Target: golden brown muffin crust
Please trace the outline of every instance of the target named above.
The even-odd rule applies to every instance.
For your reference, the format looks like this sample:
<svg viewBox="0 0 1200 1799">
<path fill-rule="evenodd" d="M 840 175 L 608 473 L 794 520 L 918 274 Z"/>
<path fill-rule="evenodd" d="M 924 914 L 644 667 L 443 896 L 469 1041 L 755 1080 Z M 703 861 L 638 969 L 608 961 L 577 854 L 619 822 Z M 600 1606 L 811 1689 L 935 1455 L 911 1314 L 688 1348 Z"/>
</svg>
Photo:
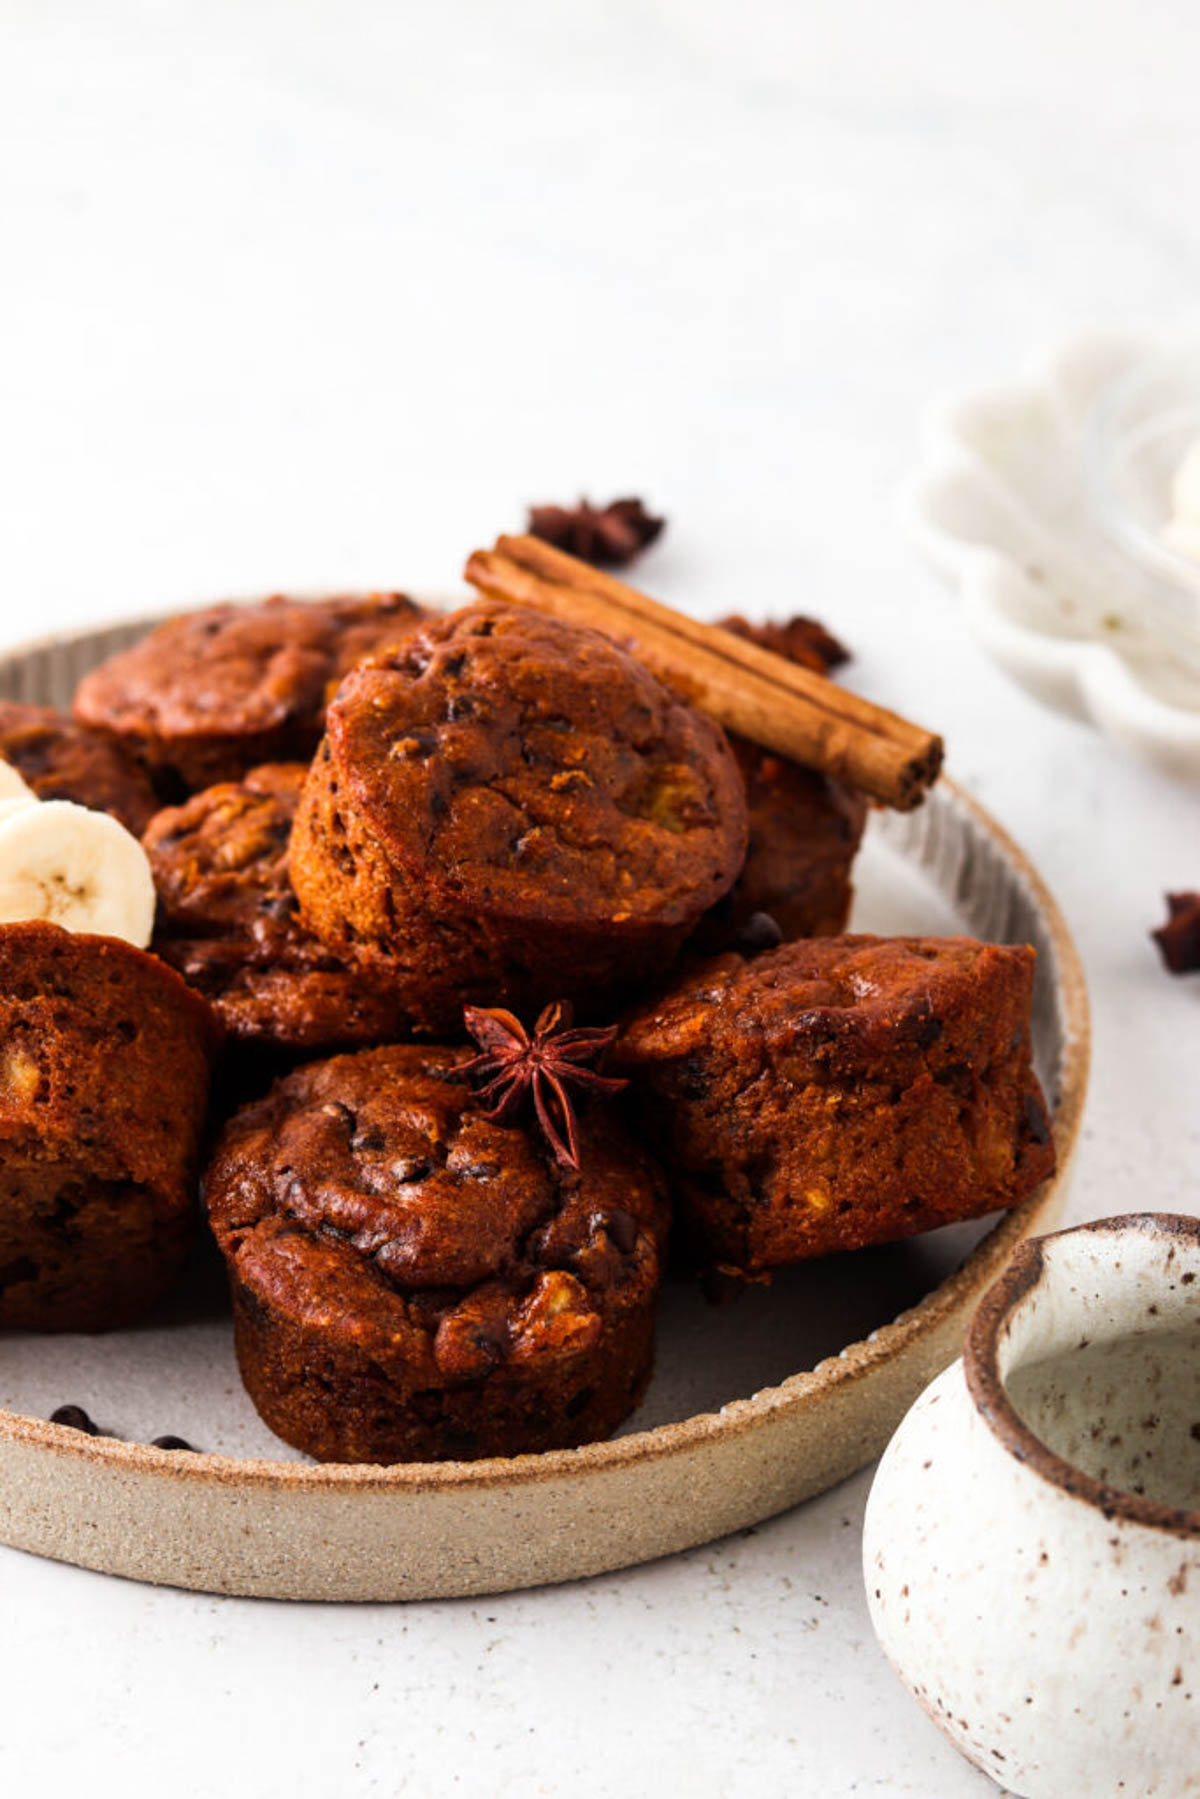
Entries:
<svg viewBox="0 0 1200 1799">
<path fill-rule="evenodd" d="M 1030 1059 L 1029 1036 L 1033 951 L 960 939 L 849 937 L 794 942 L 747 962 L 732 954 L 696 968 L 672 993 L 632 1014 L 615 1049 L 615 1065 L 638 1080 L 683 1180 L 681 1197 L 702 1256 L 749 1272 L 898 1237 L 1016 1203 L 1053 1170 L 1054 1154 L 1045 1107 Z"/>
<path fill-rule="evenodd" d="M 159 805 L 148 776 L 132 757 L 108 737 L 77 722 L 52 708 L 11 702 L 0 702 L 0 758 L 12 765 L 39 799 L 65 800 L 108 812 L 135 835 L 140 835 Z"/>
<path fill-rule="evenodd" d="M 533 1007 L 561 997 L 599 999 L 599 991 L 669 962 L 692 923 L 735 879 L 746 850 L 745 800 L 724 735 L 606 638 L 527 610 L 488 602 L 474 605 L 416 633 L 393 653 L 361 665 L 343 683 L 329 709 L 327 736 L 306 785 L 293 842 L 292 873 L 305 918 L 331 946 L 354 945 L 387 959 L 430 1029 L 453 1029 L 467 1000 Z"/>
<path fill-rule="evenodd" d="M 306 601 L 277 596 L 259 604 L 214 606 L 166 621 L 130 649 L 111 658 L 82 680 L 74 700 L 76 718 L 125 742 L 159 777 L 192 791 L 224 779 L 236 779 L 259 762 L 309 758 L 320 739 L 328 690 L 362 657 L 403 636 L 423 617 L 422 610 L 404 594 L 381 593 Z"/>
<path fill-rule="evenodd" d="M 194 1220 L 196 1160 L 204 1121 L 210 1068 L 221 1037 L 210 1008 L 158 959 L 117 939 L 68 933 L 53 924 L 27 923 L 0 927 L 0 1328 L 101 1330 L 128 1321 L 152 1303 L 179 1268 Z"/>
<path fill-rule="evenodd" d="M 520 608 L 481 602 L 423 630 L 386 662 L 376 658 L 347 678 L 330 709 L 329 730 L 334 763 L 346 771 L 353 798 L 399 863 L 484 902 L 489 911 L 604 923 L 613 912 L 677 923 L 729 886 L 744 855 L 744 822 L 727 748 L 718 728 L 675 698 L 632 658 L 600 636 Z"/>
</svg>

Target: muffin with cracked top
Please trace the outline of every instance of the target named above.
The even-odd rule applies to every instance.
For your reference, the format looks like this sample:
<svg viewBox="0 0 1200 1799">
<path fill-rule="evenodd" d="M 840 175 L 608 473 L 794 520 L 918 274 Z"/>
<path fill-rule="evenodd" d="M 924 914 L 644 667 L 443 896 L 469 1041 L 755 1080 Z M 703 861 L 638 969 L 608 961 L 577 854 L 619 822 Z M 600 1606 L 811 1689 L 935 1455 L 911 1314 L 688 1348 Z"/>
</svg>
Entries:
<svg viewBox="0 0 1200 1799">
<path fill-rule="evenodd" d="M 530 1011 L 555 998 L 576 999 L 594 1010 L 614 987 L 660 975 L 703 913 L 729 890 L 743 863 L 747 831 L 744 789 L 724 733 L 659 682 L 625 650 L 599 634 L 517 606 L 483 601 L 418 630 L 392 652 L 362 664 L 345 679 L 328 709 L 327 733 L 305 785 L 292 842 L 291 872 L 306 923 L 337 952 L 367 955 L 396 986 L 421 1026 L 435 1032 L 459 1029 L 464 1002 L 499 1003 Z"/>
<path fill-rule="evenodd" d="M 524 1128 L 491 1120 L 459 1072 L 472 1056 L 468 1048 L 382 1047 L 305 1065 L 231 1120 L 206 1175 L 206 1204 L 232 1285 L 238 1358 L 246 1388 L 267 1425 L 288 1442 L 321 1460 L 390 1462 L 510 1455 L 578 1444 L 610 1434 L 636 1404 L 648 1379 L 667 1210 L 659 1173 L 615 1123 L 598 1113 L 579 1120 L 580 1171 L 564 1167 Z"/>
<path fill-rule="evenodd" d="M 0 702 L 0 758 L 14 767 L 39 800 L 65 800 L 108 812 L 135 835 L 140 835 L 159 806 L 149 777 L 135 759 L 103 733 L 81 724 L 51 707 L 13 702 Z"/>
<path fill-rule="evenodd" d="M 119 939 L 68 932 L 54 924 L 39 922 L 0 925 L 0 1329 L 98 1331 L 132 1323 L 156 1301 L 179 1272 L 195 1232 L 198 1158 L 211 1067 L 219 1045 L 220 1030 L 208 1006 L 157 958 Z"/>
<path fill-rule="evenodd" d="M 1054 1170 L 1054 1141 L 1029 1050 L 1034 951 L 972 940 L 851 936 L 797 941 L 748 961 L 732 953 L 697 967 L 661 999 L 638 1009 L 623 1025 L 613 1064 L 637 1084 L 667 1166 L 676 1177 L 677 1216 L 699 1260 L 710 1267 L 751 1275 L 827 1253 L 893 1240 L 1018 1203 Z"/>
<path fill-rule="evenodd" d="M 131 648 L 112 657 L 83 678 L 74 698 L 74 716 L 83 724 L 108 734 L 143 762 L 167 797 L 176 798 L 220 781 L 238 779 L 249 769 L 266 761 L 308 760 L 320 740 L 328 691 L 359 659 L 406 635 L 425 614 L 410 598 L 396 592 L 304 601 L 278 595 L 258 604 L 223 604 L 168 619 Z"/>
<path fill-rule="evenodd" d="M 372 1044 L 406 1035 L 408 1020 L 389 986 L 327 948 L 302 925 L 288 873 L 288 849 L 294 815 L 308 767 L 303 763 L 268 764 L 250 771 L 241 782 L 220 783 L 156 815 L 143 837 L 159 899 L 152 949 L 210 1001 L 234 1042 L 308 1052 Z"/>
</svg>

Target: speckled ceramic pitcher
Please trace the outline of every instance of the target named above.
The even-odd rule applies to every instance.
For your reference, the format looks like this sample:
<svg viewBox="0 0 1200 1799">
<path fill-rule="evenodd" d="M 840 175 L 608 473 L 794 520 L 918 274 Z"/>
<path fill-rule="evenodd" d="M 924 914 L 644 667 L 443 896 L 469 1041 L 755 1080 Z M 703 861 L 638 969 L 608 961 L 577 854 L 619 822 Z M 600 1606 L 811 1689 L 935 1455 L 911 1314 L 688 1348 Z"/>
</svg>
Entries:
<svg viewBox="0 0 1200 1799">
<path fill-rule="evenodd" d="M 909 1689 L 967 1758 L 1023 1799 L 1176 1799 L 1200 1794 L 1200 1219 L 1142 1214 L 1107 1220 L 1024 1244 L 973 1316 L 962 1359 L 932 1384 L 908 1413 L 881 1462 L 866 1510 L 864 1568 L 872 1619 L 881 1644 Z"/>
</svg>

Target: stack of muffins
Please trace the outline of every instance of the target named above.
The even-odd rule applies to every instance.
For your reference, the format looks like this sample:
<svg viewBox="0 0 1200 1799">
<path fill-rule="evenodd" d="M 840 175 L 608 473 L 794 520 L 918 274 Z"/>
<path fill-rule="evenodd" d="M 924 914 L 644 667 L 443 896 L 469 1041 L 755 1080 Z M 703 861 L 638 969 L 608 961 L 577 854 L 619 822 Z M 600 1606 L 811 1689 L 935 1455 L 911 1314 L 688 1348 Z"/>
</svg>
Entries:
<svg viewBox="0 0 1200 1799">
<path fill-rule="evenodd" d="M 382 1462 L 505 1455 L 575 1445 L 615 1430 L 646 1389 L 669 1234 L 688 1267 L 735 1283 L 831 1251 L 884 1241 L 1019 1202 L 1052 1170 L 1053 1143 L 1030 1057 L 1031 951 L 969 941 L 844 937 L 852 863 L 866 817 L 862 797 L 725 734 L 611 640 L 524 608 L 486 601 L 434 618 L 400 595 L 212 609 L 165 625 L 84 679 L 71 718 L 0 707 L 0 751 L 34 786 L 112 810 L 142 831 L 159 901 L 151 951 L 38 923 L 0 926 L 0 1328 L 97 1330 L 128 1322 L 156 1301 L 183 1264 L 201 1174 L 208 1222 L 229 1270 L 240 1370 L 255 1405 L 277 1435 L 322 1460 Z M 807 654 L 776 627 L 760 640 L 783 653 Z"/>
</svg>

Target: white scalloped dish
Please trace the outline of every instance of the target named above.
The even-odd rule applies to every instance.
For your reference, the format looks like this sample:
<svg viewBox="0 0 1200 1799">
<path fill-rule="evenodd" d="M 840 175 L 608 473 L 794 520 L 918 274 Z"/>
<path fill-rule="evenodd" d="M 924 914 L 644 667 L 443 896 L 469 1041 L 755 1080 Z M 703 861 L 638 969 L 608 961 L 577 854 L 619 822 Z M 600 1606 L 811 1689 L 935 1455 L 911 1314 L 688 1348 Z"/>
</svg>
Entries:
<svg viewBox="0 0 1200 1799">
<path fill-rule="evenodd" d="M 1124 453 L 1146 420 L 1134 418 L 1135 407 L 1174 382 L 1177 419 L 1200 418 L 1189 390 L 1195 358 L 1130 338 L 1092 334 L 1073 340 L 1021 382 L 968 394 L 938 409 L 929 422 L 923 464 L 903 495 L 903 520 L 923 553 L 962 593 L 971 626 L 986 651 L 1011 677 L 1047 707 L 1092 724 L 1128 751 L 1178 777 L 1200 780 L 1200 631 L 1196 624 L 1195 587 L 1187 596 L 1187 570 L 1154 540 L 1159 519 L 1135 519 L 1112 484 L 1115 441 Z M 1165 468 L 1154 479 L 1165 490 Z"/>
</svg>

